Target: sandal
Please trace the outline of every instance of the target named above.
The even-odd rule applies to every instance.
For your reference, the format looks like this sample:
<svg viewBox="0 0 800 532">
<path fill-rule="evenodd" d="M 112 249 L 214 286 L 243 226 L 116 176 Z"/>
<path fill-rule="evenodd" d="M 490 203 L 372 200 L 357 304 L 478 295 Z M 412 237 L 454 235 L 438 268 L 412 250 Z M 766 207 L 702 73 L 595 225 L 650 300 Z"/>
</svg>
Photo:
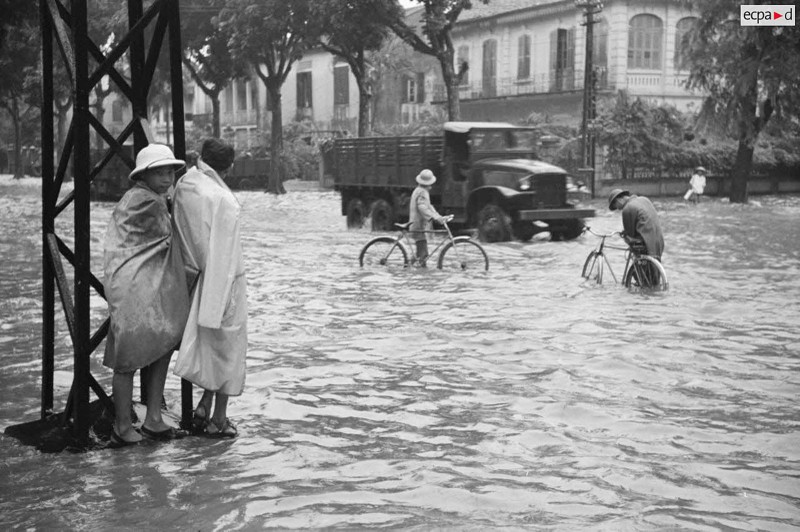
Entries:
<svg viewBox="0 0 800 532">
<path fill-rule="evenodd" d="M 213 420 L 209 419 L 206 424 L 206 434 L 212 438 L 234 438 L 238 436 L 238 432 L 236 428 L 229 419 L 225 420 L 221 428 L 216 425 Z"/>
<path fill-rule="evenodd" d="M 205 406 L 201 404 L 195 409 L 191 423 L 191 429 L 193 433 L 197 434 L 203 432 L 209 419 Z"/>
<path fill-rule="evenodd" d="M 130 441 L 123 439 L 113 428 L 110 437 L 110 448 L 118 448 L 137 445 L 141 442 L 139 441 Z"/>
</svg>

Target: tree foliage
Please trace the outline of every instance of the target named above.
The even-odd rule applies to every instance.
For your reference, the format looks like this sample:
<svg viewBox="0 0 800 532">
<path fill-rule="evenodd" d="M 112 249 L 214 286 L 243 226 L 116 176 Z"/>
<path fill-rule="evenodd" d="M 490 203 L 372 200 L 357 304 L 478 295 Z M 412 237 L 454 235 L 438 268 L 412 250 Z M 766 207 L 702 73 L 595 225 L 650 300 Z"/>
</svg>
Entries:
<svg viewBox="0 0 800 532">
<path fill-rule="evenodd" d="M 794 27 L 748 27 L 739 25 L 740 11 L 739 4 L 725 0 L 709 0 L 695 5 L 700 11 L 699 24 L 689 36 L 686 44 L 687 64 L 690 72 L 689 86 L 707 91 L 708 97 L 704 106 L 704 115 L 724 116 L 735 125 L 738 146 L 731 184 L 730 200 L 736 202 L 747 202 L 747 179 L 751 171 L 754 152 L 758 138 L 771 118 L 782 115 L 784 119 L 796 120 L 800 113 L 800 34 Z"/>
<path fill-rule="evenodd" d="M 212 103 L 212 135 L 219 138 L 221 132 L 219 95 L 232 80 L 245 72 L 245 66 L 241 61 L 237 61 L 231 53 L 229 46 L 231 26 L 220 24 L 220 14 L 227 2 L 223 0 L 194 0 L 182 6 L 181 21 L 182 43 L 184 50 L 183 63 L 192 78 L 204 94 L 208 96 Z"/>
<path fill-rule="evenodd" d="M 35 77 L 39 60 L 40 43 L 38 23 L 34 8 L 33 13 L 25 12 L 25 16 L 20 16 L 13 25 L 2 24 L 2 39 L 0 47 L 0 107 L 9 115 L 14 131 L 14 142 L 15 178 L 23 177 L 22 146 L 24 142 L 33 142 L 32 138 L 25 138 L 25 125 L 35 121 L 37 110 L 40 104 L 40 91 L 30 83 L 31 77 Z"/>
<path fill-rule="evenodd" d="M 271 107 L 272 119 L 270 140 L 271 146 L 271 164 L 268 191 L 276 194 L 285 192 L 282 182 L 282 169 L 280 164 L 283 141 L 282 133 L 283 121 L 281 106 L 281 89 L 294 63 L 302 57 L 304 53 L 318 42 L 322 29 L 322 21 L 314 17 L 313 0 L 228 0 L 220 16 L 223 29 L 230 34 L 229 47 L 234 58 L 248 64 L 265 85 Z"/>
<path fill-rule="evenodd" d="M 454 65 L 455 52 L 452 39 L 452 31 L 459 17 L 464 10 L 472 9 L 473 0 L 419 0 L 424 7 L 422 22 L 422 37 L 417 33 L 416 28 L 409 26 L 403 16 L 396 16 L 395 11 L 382 11 L 381 15 L 384 23 L 404 41 L 420 53 L 436 57 L 440 64 L 448 102 L 447 107 L 449 120 L 456 120 L 460 119 L 460 107 L 458 87 L 468 67 L 466 63 L 459 65 L 457 71 Z M 480 0 L 483 4 L 488 4 L 489 0 Z"/>
<path fill-rule="evenodd" d="M 314 5 L 317 19 L 325 21 L 324 32 L 319 44 L 330 53 L 342 58 L 347 62 L 356 81 L 359 91 L 358 136 L 365 136 L 369 128 L 368 119 L 370 101 L 373 95 L 374 88 L 370 73 L 375 67 L 369 63 L 369 53 L 378 51 L 386 40 L 390 29 L 375 16 L 375 12 L 382 11 L 393 18 L 401 17 L 401 10 L 398 4 L 385 0 L 317 0 Z"/>
<path fill-rule="evenodd" d="M 656 106 L 638 98 L 632 98 L 621 91 L 615 100 L 601 103 L 597 118 L 589 125 L 606 155 L 605 166 L 622 178 L 632 178 L 643 173 L 664 176 L 675 176 L 688 173 L 691 168 L 701 165 L 709 169 L 711 175 L 726 175 L 735 171 L 737 147 L 737 142 L 723 131 L 716 132 L 698 126 L 699 118 L 695 115 L 683 114 L 671 106 Z M 757 173 L 783 173 L 800 172 L 800 155 L 795 148 L 800 140 L 796 131 L 785 131 L 774 124 L 759 137 L 754 154 L 753 167 Z M 694 132 L 704 130 L 702 137 Z M 553 161 L 562 166 L 564 161 Z"/>
</svg>

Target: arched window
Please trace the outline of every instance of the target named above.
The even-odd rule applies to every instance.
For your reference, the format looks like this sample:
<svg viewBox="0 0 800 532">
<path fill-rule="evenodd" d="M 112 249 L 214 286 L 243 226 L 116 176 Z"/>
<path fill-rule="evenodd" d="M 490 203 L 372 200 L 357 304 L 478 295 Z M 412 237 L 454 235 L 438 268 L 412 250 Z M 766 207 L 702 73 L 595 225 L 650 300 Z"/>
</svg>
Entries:
<svg viewBox="0 0 800 532">
<path fill-rule="evenodd" d="M 657 16 L 646 14 L 633 16 L 630 22 L 629 30 L 628 63 L 628 69 L 661 69 L 663 52 L 663 23 Z"/>
<path fill-rule="evenodd" d="M 686 53 L 686 47 L 688 43 L 686 40 L 688 33 L 694 28 L 698 21 L 697 17 L 687 17 L 679 20 L 676 26 L 674 60 L 674 66 L 675 70 L 679 70 L 685 67 Z"/>
</svg>

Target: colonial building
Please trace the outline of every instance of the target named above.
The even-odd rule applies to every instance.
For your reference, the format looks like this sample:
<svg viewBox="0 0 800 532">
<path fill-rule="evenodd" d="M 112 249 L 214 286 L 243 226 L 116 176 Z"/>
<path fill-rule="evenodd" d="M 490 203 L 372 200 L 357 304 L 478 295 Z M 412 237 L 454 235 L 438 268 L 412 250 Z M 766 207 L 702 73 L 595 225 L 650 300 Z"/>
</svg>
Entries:
<svg viewBox="0 0 800 532">
<path fill-rule="evenodd" d="M 462 120 L 518 121 L 534 113 L 545 115 L 553 122 L 577 125 L 581 118 L 586 46 L 585 12 L 572 0 L 492 0 L 487 4 L 475 1 L 472 8 L 462 13 L 452 35 L 457 50 L 456 67 L 465 61 L 469 68 L 459 90 Z M 609 98 L 620 90 L 659 103 L 671 104 L 683 110 L 697 109 L 701 97 L 683 86 L 688 74 L 681 66 L 681 39 L 697 19 L 688 3 L 677 0 L 605 0 L 593 29 L 593 62 L 598 98 Z M 296 121 L 321 134 L 344 131 L 356 133 L 359 93 L 348 64 L 318 48 L 297 61 L 282 87 L 282 106 L 284 126 Z M 373 56 L 371 123 L 377 130 L 418 121 L 424 112 L 440 113 L 446 96 L 437 59 L 415 52 L 396 38 L 391 38 L 382 52 Z M 263 145 L 262 132 L 269 131 L 271 115 L 264 84 L 256 77 L 235 80 L 220 94 L 222 136 L 235 142 L 239 150 Z M 211 101 L 193 84 L 187 86 L 186 116 L 198 128 L 210 123 Z M 422 5 L 406 10 L 410 26 L 421 28 Z M 163 117 L 157 115 L 154 126 L 158 138 L 168 133 Z"/>
<path fill-rule="evenodd" d="M 584 11 L 572 0 L 491 0 L 489 4 L 473 3 L 473 8 L 463 13 L 453 32 L 458 62 L 466 61 L 469 66 L 468 75 L 460 87 L 462 118 L 480 120 L 516 120 L 534 112 L 545 114 L 555 121 L 575 122 L 581 117 L 586 51 L 586 31 Z M 620 90 L 659 103 L 671 104 L 683 110 L 698 106 L 700 96 L 683 87 L 688 72 L 681 69 L 681 39 L 696 20 L 688 3 L 671 0 L 655 2 L 648 0 L 607 0 L 602 4 L 602 11 L 594 16 L 592 61 L 599 97 L 608 96 Z M 444 100 L 443 86 L 437 80 L 433 102 Z"/>
</svg>

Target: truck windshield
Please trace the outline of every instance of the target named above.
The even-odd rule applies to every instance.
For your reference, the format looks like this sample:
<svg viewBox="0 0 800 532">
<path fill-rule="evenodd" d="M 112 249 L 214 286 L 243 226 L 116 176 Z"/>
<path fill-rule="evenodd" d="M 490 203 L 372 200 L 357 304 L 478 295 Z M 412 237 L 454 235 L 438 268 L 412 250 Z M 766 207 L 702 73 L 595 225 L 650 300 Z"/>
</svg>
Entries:
<svg viewBox="0 0 800 532">
<path fill-rule="evenodd" d="M 531 130 L 473 130 L 471 135 L 472 143 L 472 149 L 478 152 L 495 151 L 510 151 L 529 152 L 535 149 L 536 143 L 536 132 Z"/>
</svg>

